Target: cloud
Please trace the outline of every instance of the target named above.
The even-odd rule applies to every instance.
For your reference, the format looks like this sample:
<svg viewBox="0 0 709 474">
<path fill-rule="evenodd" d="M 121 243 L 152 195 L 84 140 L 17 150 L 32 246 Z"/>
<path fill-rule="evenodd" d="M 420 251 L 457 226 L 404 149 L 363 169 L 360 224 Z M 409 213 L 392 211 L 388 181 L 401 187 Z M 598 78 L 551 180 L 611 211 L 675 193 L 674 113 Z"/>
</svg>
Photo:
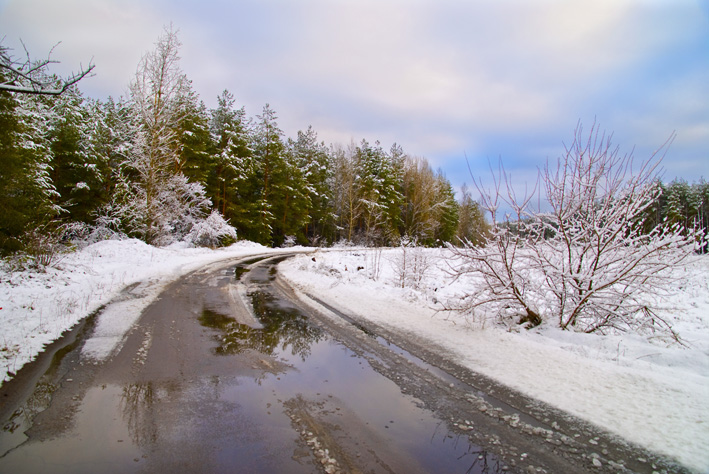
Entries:
<svg viewBox="0 0 709 474">
<path fill-rule="evenodd" d="M 511 167 L 535 169 L 560 151 L 562 141 L 569 139 L 579 118 L 589 127 L 595 118 L 603 128 L 616 132 L 617 140 L 625 149 L 637 144 L 639 153 L 660 145 L 673 129 L 679 134 L 672 148 L 679 173 L 693 167 L 709 177 L 709 169 L 697 157 L 708 148 L 709 17 L 695 1 L 600 0 L 591 2 L 501 0 L 472 2 L 449 0 L 394 0 L 208 1 L 68 0 L 61 2 L 33 0 L 10 0 L 0 4 L 0 28 L 13 43 L 21 36 L 36 55 L 45 52 L 58 40 L 64 41 L 55 54 L 67 72 L 94 57 L 97 76 L 82 82 L 82 90 L 97 97 L 123 94 L 142 55 L 152 48 L 163 26 L 171 22 L 180 30 L 182 67 L 207 105 L 216 106 L 216 96 L 227 87 L 253 116 L 268 102 L 279 114 L 279 123 L 289 136 L 312 124 L 322 140 L 347 144 L 352 139 L 380 140 L 386 148 L 396 140 L 408 153 L 427 157 L 432 164 L 459 170 L 464 153 L 486 173 L 488 158 L 509 160 Z"/>
<path fill-rule="evenodd" d="M 95 73 L 97 77 L 85 79 L 81 84 L 83 90 L 97 96 L 120 95 L 126 89 L 142 55 L 151 48 L 161 30 L 161 24 L 157 19 L 157 14 L 148 6 L 138 1 L 107 1 L 65 0 L 60 2 L 36 0 L 8 1 L 0 16 L 10 21 L 0 21 L 0 29 L 5 32 L 7 44 L 13 46 L 16 54 L 21 51 L 20 39 L 26 44 L 33 57 L 42 57 L 60 41 L 52 57 L 62 63 L 53 67 L 52 71 L 65 76 L 79 69 L 80 64 L 86 66 L 91 59 L 96 66 Z"/>
</svg>

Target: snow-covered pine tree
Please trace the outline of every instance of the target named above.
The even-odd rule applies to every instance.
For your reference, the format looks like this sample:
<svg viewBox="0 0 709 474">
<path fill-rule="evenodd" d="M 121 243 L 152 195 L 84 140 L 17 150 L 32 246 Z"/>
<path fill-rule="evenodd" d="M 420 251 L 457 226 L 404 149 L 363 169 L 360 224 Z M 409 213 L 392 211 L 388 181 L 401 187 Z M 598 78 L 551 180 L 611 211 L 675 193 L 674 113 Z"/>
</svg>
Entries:
<svg viewBox="0 0 709 474">
<path fill-rule="evenodd" d="M 23 237 L 28 230 L 39 225 L 57 214 L 51 200 L 56 197 L 56 193 L 48 178 L 48 169 L 50 158 L 46 142 L 40 130 L 31 128 L 42 125 L 42 118 L 47 108 L 39 109 L 36 105 L 36 100 L 25 97 L 16 97 L 10 92 L 0 90 L 0 170 L 0 237 L 0 255 L 6 255 L 24 249 Z M 0 72 L 0 82 L 4 80 Z"/>
<path fill-rule="evenodd" d="M 257 120 L 254 126 L 254 155 L 258 178 L 258 182 L 261 186 L 258 200 L 259 214 L 255 230 L 255 240 L 260 243 L 267 244 L 273 244 L 274 232 L 274 222 L 276 221 L 275 206 L 285 200 L 288 176 L 284 156 L 283 133 L 278 126 L 276 112 L 266 103 L 261 114 L 256 116 Z"/>
<path fill-rule="evenodd" d="M 693 193 L 692 189 L 685 179 L 676 179 L 666 186 L 665 193 L 665 214 L 669 222 L 681 225 L 686 228 L 691 227 L 691 224 L 698 212 L 699 205 L 698 196 Z"/>
<path fill-rule="evenodd" d="M 90 223 L 97 208 L 107 202 L 110 196 L 110 179 L 111 169 L 109 163 L 102 154 L 96 152 L 93 146 L 96 142 L 95 132 L 103 121 L 103 111 L 97 101 L 86 101 L 76 87 L 70 87 L 61 95 L 54 99 L 50 140 L 53 157 L 51 178 L 59 194 L 57 203 L 68 212 L 62 216 L 62 221 Z"/>
<path fill-rule="evenodd" d="M 218 107 L 211 111 L 210 129 L 216 148 L 214 155 L 214 164 L 209 183 L 209 193 L 216 207 L 237 231 L 241 239 L 256 240 L 259 235 L 259 230 L 261 184 L 259 180 L 259 169 L 254 153 L 253 125 L 246 115 L 244 107 L 234 109 L 235 98 L 226 89 L 218 98 Z"/>
<path fill-rule="evenodd" d="M 452 186 L 440 168 L 436 174 L 436 191 L 435 198 L 431 205 L 436 224 L 433 239 L 428 245 L 443 245 L 449 242 L 453 242 L 455 238 L 457 230 L 459 218 L 459 206 Z"/>
<path fill-rule="evenodd" d="M 297 140 L 289 140 L 289 153 L 294 164 L 302 173 L 307 193 L 307 199 L 303 198 L 303 203 L 307 203 L 309 219 L 305 224 L 304 234 L 308 241 L 315 244 L 321 243 L 325 240 L 330 241 L 334 238 L 335 215 L 333 211 L 332 200 L 333 191 L 329 185 L 332 173 L 330 166 L 330 159 L 327 148 L 324 143 L 318 142 L 317 133 L 310 125 L 305 132 L 299 130 Z"/>
<path fill-rule="evenodd" d="M 179 160 L 176 167 L 176 172 L 182 173 L 192 182 L 199 182 L 206 188 L 213 161 L 212 156 L 214 146 L 210 132 L 209 124 L 210 118 L 205 104 L 200 100 L 198 94 L 191 88 L 191 81 L 187 80 L 184 93 L 178 98 L 178 120 L 176 132 L 179 142 Z"/>
<path fill-rule="evenodd" d="M 400 218 L 400 208 L 402 197 L 398 189 L 400 180 L 397 171 L 389 157 L 382 149 L 378 141 L 372 147 L 366 140 L 362 140 L 361 144 L 357 149 L 356 161 L 357 169 L 356 187 L 359 200 L 362 206 L 363 230 L 365 239 L 368 244 L 392 242 L 398 239 L 398 230 Z"/>
</svg>

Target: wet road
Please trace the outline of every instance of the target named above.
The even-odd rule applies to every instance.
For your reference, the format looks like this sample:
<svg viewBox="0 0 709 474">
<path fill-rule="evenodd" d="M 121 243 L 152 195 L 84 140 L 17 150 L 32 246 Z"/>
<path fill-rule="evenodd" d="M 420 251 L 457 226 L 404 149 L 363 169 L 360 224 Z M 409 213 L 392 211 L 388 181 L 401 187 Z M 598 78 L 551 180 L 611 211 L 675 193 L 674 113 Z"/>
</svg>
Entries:
<svg viewBox="0 0 709 474">
<path fill-rule="evenodd" d="M 117 472 L 246 472 L 250 473 L 373 472 L 421 473 L 540 472 L 617 472 L 608 457 L 626 455 L 603 438 L 561 419 L 552 422 L 542 408 L 516 409 L 529 402 L 504 393 L 491 397 L 486 382 L 469 374 L 453 376 L 424 362 L 401 345 L 393 345 L 380 328 L 366 327 L 329 307 L 304 308 L 277 277 L 276 265 L 283 257 L 263 257 L 212 264 L 170 285 L 143 314 L 118 353 L 105 362 L 93 361 L 81 352 L 84 335 L 57 353 L 23 399 L 5 418 L 0 440 L 0 472 L 106 473 Z M 19 389 L 5 399 L 6 410 L 18 395 Z M 584 449 L 584 439 L 590 439 L 596 452 Z M 82 331 L 90 336 L 92 320 Z"/>
</svg>

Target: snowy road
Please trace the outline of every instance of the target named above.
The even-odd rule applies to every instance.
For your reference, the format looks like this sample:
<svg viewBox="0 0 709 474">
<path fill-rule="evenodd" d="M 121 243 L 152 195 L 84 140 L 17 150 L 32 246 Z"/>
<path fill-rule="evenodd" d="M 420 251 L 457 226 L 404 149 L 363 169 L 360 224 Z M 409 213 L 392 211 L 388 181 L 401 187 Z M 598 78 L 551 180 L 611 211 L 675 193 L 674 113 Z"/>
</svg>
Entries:
<svg viewBox="0 0 709 474">
<path fill-rule="evenodd" d="M 76 340 L 36 365 L 37 378 L 25 375 L 2 387 L 2 423 L 0 472 L 536 472 L 622 472 L 621 464 L 635 472 L 651 472 L 650 463 L 632 463 L 637 458 L 652 459 L 651 454 L 635 451 L 595 430 L 441 358 L 422 344 L 329 307 L 313 296 L 296 295 L 278 276 L 275 265 L 283 256 L 217 261 L 173 283 L 143 313 L 115 354 L 105 360 L 97 359 L 97 347 L 102 347 L 101 315 L 130 310 L 130 299 L 140 297 L 141 285 L 132 285 L 96 318 L 77 330 Z"/>
</svg>

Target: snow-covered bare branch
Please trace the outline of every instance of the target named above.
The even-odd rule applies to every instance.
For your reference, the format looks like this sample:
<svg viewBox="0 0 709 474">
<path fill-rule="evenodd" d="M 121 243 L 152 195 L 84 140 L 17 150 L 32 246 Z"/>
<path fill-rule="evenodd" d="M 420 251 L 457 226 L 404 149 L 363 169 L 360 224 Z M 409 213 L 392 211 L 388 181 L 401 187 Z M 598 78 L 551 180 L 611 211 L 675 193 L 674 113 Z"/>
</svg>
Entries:
<svg viewBox="0 0 709 474">
<path fill-rule="evenodd" d="M 493 220 L 491 233 L 484 246 L 474 246 L 468 242 L 460 248 L 450 247 L 459 260 L 453 271 L 457 276 L 476 274 L 480 283 L 453 307 L 489 317 L 516 318 L 518 323 L 533 327 L 547 321 L 563 329 L 591 332 L 638 330 L 653 329 L 672 333 L 670 324 L 656 317 L 656 308 L 668 282 L 675 277 L 672 270 L 685 263 L 692 254 L 697 236 L 692 230 L 661 222 L 648 231 L 645 225 L 646 210 L 658 197 L 659 188 L 655 185 L 662 156 L 673 136 L 649 159 L 637 164 L 631 155 L 621 155 L 610 139 L 594 125 L 587 136 L 579 124 L 572 143 L 555 163 L 548 164 L 540 174 L 541 189 L 550 209 L 547 213 L 531 209 L 532 195 L 517 196 L 502 166 L 495 177 L 493 191 L 481 192 L 481 203 Z M 514 212 L 498 222 L 496 213 L 502 201 Z"/>
<path fill-rule="evenodd" d="M 55 75 L 51 75 L 47 70 L 48 65 L 58 63 L 58 61 L 51 59 L 51 55 L 56 46 L 50 51 L 46 59 L 32 60 L 29 53 L 25 47 L 25 60 L 18 60 L 11 57 L 7 48 L 0 46 L 0 90 L 18 93 L 41 95 L 60 95 L 83 78 L 91 76 L 95 66 L 91 61 L 85 69 L 82 65 L 78 71 L 65 78 L 60 78 Z"/>
</svg>

